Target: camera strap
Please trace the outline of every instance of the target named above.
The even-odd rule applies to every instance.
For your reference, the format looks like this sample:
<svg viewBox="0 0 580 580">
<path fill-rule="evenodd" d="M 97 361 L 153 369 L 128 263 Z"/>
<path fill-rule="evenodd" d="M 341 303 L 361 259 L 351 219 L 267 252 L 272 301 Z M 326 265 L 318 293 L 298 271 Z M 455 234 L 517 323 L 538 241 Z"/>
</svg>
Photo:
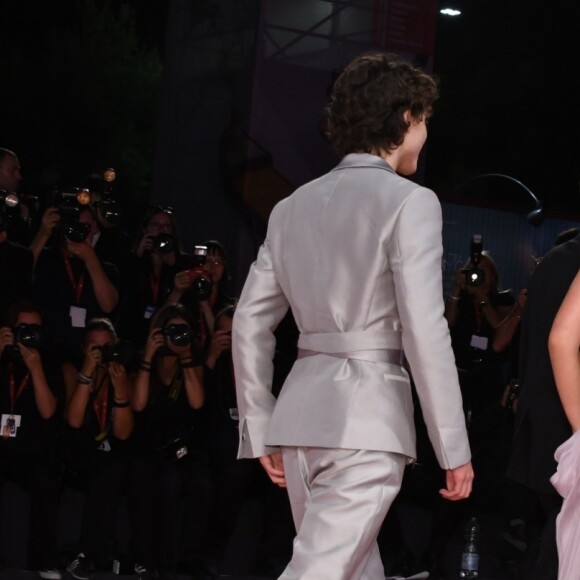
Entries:
<svg viewBox="0 0 580 580">
<path fill-rule="evenodd" d="M 99 426 L 99 435 L 97 436 L 97 440 L 102 440 L 108 431 L 107 427 L 108 411 L 109 391 L 108 384 L 106 384 L 108 376 L 105 372 L 98 386 L 95 390 L 95 397 L 93 401 L 93 408 L 95 412 Z"/>
<path fill-rule="evenodd" d="M 70 258 L 67 256 L 63 255 L 63 257 L 68 276 L 72 286 L 75 298 L 75 304 L 79 304 L 82 295 L 84 284 L 85 275 L 85 271 L 86 267 L 84 266 L 78 281 L 75 278 Z"/>
<path fill-rule="evenodd" d="M 14 369 L 12 364 L 10 364 L 9 369 L 9 383 L 10 399 L 11 403 L 10 408 L 12 414 L 14 411 L 15 403 L 24 390 L 28 384 L 30 380 L 30 372 L 27 372 L 23 378 L 20 383 L 16 391 L 16 382 L 14 373 Z"/>
<path fill-rule="evenodd" d="M 156 305 L 158 300 L 160 287 L 160 280 L 158 276 L 152 271 L 150 277 L 150 281 L 152 300 L 152 304 Z"/>
</svg>

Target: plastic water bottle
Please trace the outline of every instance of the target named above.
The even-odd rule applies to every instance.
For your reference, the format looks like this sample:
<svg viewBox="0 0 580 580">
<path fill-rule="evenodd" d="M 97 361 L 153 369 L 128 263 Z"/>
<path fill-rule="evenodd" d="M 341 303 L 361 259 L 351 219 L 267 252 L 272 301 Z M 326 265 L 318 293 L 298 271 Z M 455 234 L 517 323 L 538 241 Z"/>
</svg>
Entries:
<svg viewBox="0 0 580 580">
<path fill-rule="evenodd" d="M 474 579 L 479 578 L 479 524 L 476 517 L 471 517 L 467 523 L 465 530 L 465 542 L 461 560 L 461 568 L 459 576 L 461 578 Z"/>
</svg>

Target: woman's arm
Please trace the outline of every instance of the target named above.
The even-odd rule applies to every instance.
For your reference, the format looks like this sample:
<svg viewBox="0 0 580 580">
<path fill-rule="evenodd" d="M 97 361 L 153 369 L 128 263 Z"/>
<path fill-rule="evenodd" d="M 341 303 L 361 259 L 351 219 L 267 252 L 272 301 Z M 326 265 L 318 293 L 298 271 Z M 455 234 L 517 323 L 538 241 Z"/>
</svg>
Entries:
<svg viewBox="0 0 580 580">
<path fill-rule="evenodd" d="M 548 346 L 557 388 L 564 410 L 574 432 L 580 429 L 580 356 L 579 352 L 580 342 L 580 272 L 575 278 L 555 318 L 549 338 Z"/>
<path fill-rule="evenodd" d="M 108 371 L 113 387 L 114 392 L 113 407 L 113 416 L 112 420 L 113 426 L 113 432 L 117 439 L 124 440 L 128 438 L 133 431 L 134 423 L 134 419 L 130 401 L 131 382 L 123 365 L 115 362 L 109 363 Z"/>
<path fill-rule="evenodd" d="M 45 419 L 50 419 L 55 413 L 57 403 L 56 398 L 53 393 L 48 384 L 42 363 L 41 355 L 37 350 L 18 344 L 23 359 L 30 373 L 36 405 L 41 416 Z"/>
<path fill-rule="evenodd" d="M 80 372 L 76 372 L 75 368 L 63 367 L 63 371 L 65 378 L 65 385 L 67 389 L 68 398 L 65 409 L 65 419 L 71 427 L 79 428 L 83 425 L 85 416 L 86 408 L 88 403 L 96 369 L 101 356 L 101 352 L 98 346 L 91 344 L 86 349 L 83 363 Z"/>
<path fill-rule="evenodd" d="M 153 358 L 157 350 L 163 343 L 163 337 L 159 329 L 154 329 L 149 335 L 147 341 L 144 354 L 137 373 L 133 386 L 133 390 L 131 398 L 132 407 L 134 411 L 141 412 L 146 408 L 149 398 L 150 376 L 153 362 Z"/>
</svg>

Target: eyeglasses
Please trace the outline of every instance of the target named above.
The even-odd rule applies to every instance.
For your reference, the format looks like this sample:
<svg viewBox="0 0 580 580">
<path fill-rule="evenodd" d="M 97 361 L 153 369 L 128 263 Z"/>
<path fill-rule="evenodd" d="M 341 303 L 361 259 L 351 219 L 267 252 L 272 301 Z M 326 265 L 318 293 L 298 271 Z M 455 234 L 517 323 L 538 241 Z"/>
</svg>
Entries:
<svg viewBox="0 0 580 580">
<path fill-rule="evenodd" d="M 222 267 L 226 264 L 223 260 L 215 258 L 207 258 L 205 264 L 208 267 Z"/>
</svg>

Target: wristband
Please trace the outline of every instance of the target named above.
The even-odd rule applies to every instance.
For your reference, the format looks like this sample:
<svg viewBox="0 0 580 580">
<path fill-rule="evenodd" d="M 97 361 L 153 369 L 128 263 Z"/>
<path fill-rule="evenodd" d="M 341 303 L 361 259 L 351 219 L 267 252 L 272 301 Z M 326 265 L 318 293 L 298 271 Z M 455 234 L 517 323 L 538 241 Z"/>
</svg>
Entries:
<svg viewBox="0 0 580 580">
<path fill-rule="evenodd" d="M 460 298 L 458 297 L 456 297 L 452 295 L 450 295 L 449 298 L 450 300 L 455 301 L 460 301 Z"/>
<path fill-rule="evenodd" d="M 143 363 L 139 365 L 139 370 L 145 372 L 151 372 L 151 367 L 143 364 Z"/>
<path fill-rule="evenodd" d="M 481 308 L 485 308 L 483 307 L 487 306 L 487 301 L 484 300 L 479 303 L 479 307 Z"/>
<path fill-rule="evenodd" d="M 93 381 L 93 379 L 92 378 L 87 376 L 80 372 L 78 374 L 78 383 L 86 385 L 91 385 Z"/>
<path fill-rule="evenodd" d="M 181 368 L 193 368 L 196 366 L 191 359 L 189 362 L 181 364 Z"/>
<path fill-rule="evenodd" d="M 114 400 L 113 405 L 114 408 L 124 408 L 129 407 L 129 401 L 127 400 L 120 401 Z"/>
</svg>

